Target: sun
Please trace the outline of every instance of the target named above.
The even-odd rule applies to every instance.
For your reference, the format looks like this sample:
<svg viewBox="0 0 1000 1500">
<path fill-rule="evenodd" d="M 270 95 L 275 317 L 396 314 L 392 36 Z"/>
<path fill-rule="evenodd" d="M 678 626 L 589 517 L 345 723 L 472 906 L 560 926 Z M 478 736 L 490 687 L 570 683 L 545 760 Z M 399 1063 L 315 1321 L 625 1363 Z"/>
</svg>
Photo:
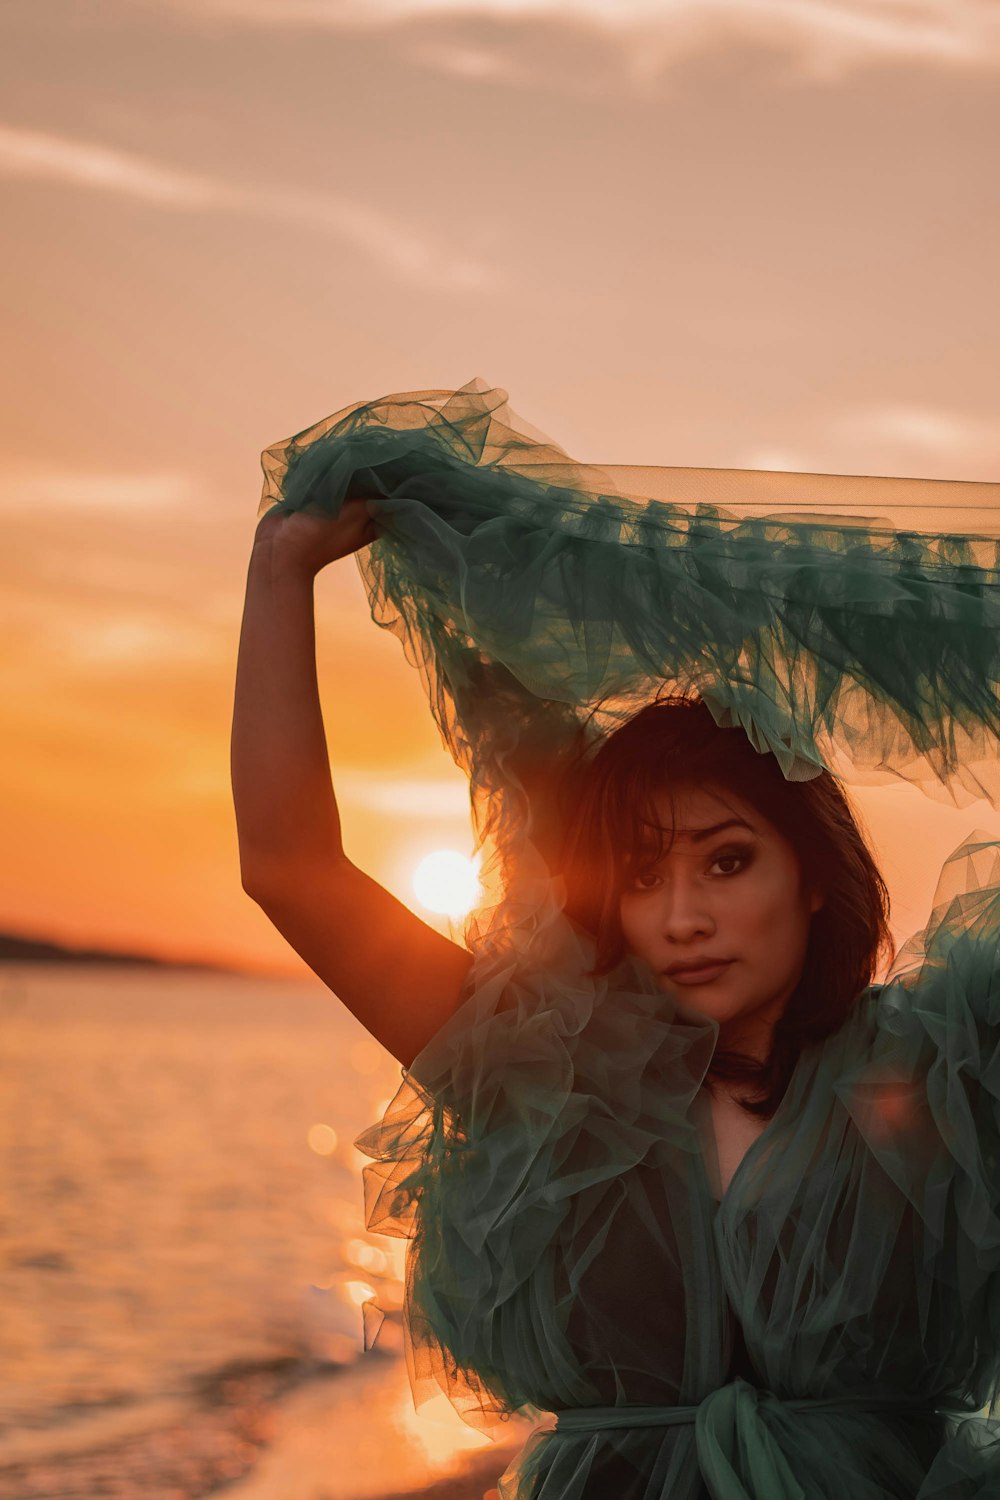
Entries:
<svg viewBox="0 0 1000 1500">
<path fill-rule="evenodd" d="M 413 888 L 419 902 L 429 911 L 455 918 L 463 916 L 475 907 L 481 898 L 482 892 L 476 862 L 464 855 L 452 850 L 438 850 L 427 855 L 419 863 L 413 873 Z"/>
</svg>

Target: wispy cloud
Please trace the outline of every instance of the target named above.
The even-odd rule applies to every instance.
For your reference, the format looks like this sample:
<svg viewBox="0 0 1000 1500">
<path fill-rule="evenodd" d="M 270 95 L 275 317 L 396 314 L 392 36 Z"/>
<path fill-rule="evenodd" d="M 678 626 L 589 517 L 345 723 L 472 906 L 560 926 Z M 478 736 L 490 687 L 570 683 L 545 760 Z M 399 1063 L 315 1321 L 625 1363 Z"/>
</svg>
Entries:
<svg viewBox="0 0 1000 1500">
<path fill-rule="evenodd" d="M 145 515 L 152 511 L 171 510 L 205 500 L 203 486 L 192 476 L 167 473 L 137 473 L 55 470 L 7 471 L 0 487 L 0 511 L 22 514 L 27 510 L 59 513 L 65 515 L 120 512 Z"/>
<path fill-rule="evenodd" d="M 428 288 L 458 291 L 477 290 L 498 280 L 497 269 L 472 255 L 456 254 L 451 245 L 426 235 L 376 209 L 340 195 L 275 188 L 244 188 L 208 175 L 176 169 L 131 152 L 42 131 L 0 124 L 0 177 L 57 183 L 83 190 L 113 193 L 167 210 L 253 214 L 287 223 L 295 222 L 350 245 L 373 258 L 398 280 Z"/>
<path fill-rule="evenodd" d="M 173 170 L 139 157 L 97 144 L 87 143 L 44 132 L 0 124 L 0 173 L 9 178 L 68 183 L 81 187 L 123 194 L 127 196 L 176 208 L 196 208 L 220 202 L 220 185 L 196 174 Z"/>
<path fill-rule="evenodd" d="M 994 422 L 943 409 L 897 401 L 825 415 L 816 425 L 807 449 L 764 445 L 748 450 L 740 461 L 745 468 L 798 472 L 917 477 L 995 482 L 1000 478 L 1000 447 Z M 883 511 L 901 525 L 914 524 L 913 511 L 933 511 L 931 519 L 923 518 L 916 524 L 934 527 L 960 523 L 972 530 L 997 530 L 996 504 L 989 498 L 972 499 L 959 488 L 949 493 L 923 491 L 911 501 L 879 499 Z"/>
<path fill-rule="evenodd" d="M 420 819 L 431 818 L 468 817 L 470 809 L 467 783 L 456 774 L 456 779 L 378 775 L 342 768 L 337 771 L 336 780 L 339 795 L 378 813 Z"/>
<path fill-rule="evenodd" d="M 784 472 L 807 472 L 811 469 L 809 457 L 788 447 L 776 447 L 761 446 L 747 451 L 734 466 L 760 470 Z"/>
<path fill-rule="evenodd" d="M 157 600 L 154 589 L 123 581 L 121 562 L 86 553 L 86 538 L 77 538 L 77 563 L 46 569 L 32 565 L 30 578 L 5 579 L 0 623 L 6 640 L 18 642 L 5 668 L 23 677 L 27 671 L 35 683 L 55 670 L 72 676 L 78 668 L 99 673 L 124 666 L 152 667 L 172 662 L 190 669 L 214 660 L 226 651 L 225 634 L 215 622 L 202 618 L 202 612 L 173 599 Z"/>
<path fill-rule="evenodd" d="M 841 414 L 833 420 L 832 427 L 836 437 L 855 442 L 885 445 L 893 444 L 923 452 L 929 456 L 948 458 L 999 456 L 995 423 L 968 417 L 961 414 L 928 407 L 891 402 L 881 407 Z"/>
<path fill-rule="evenodd" d="M 173 616 L 161 617 L 151 613 L 127 613 L 119 609 L 114 616 L 99 620 L 83 620 L 75 616 L 49 620 L 50 645 L 56 645 L 61 660 L 102 670 L 134 666 L 152 669 L 163 663 L 197 663 L 205 661 L 207 648 L 215 643 L 196 623 Z"/>
<path fill-rule="evenodd" d="M 146 5 L 199 19 L 289 29 L 369 30 L 425 20 L 474 20 L 559 23 L 621 42 L 624 64 L 638 83 L 656 76 L 680 58 L 747 40 L 787 54 L 805 75 L 832 80 L 868 63 L 917 62 L 950 68 L 992 69 L 1000 65 L 1000 9 L 994 0 L 145 0 Z M 446 71 L 460 71 L 457 52 L 448 46 L 438 54 Z M 476 65 L 469 49 L 468 67 Z"/>
<path fill-rule="evenodd" d="M 418 63 L 437 72 L 472 81 L 502 81 L 508 84 L 525 85 L 537 80 L 537 74 L 516 64 L 511 58 L 494 47 L 476 46 L 448 40 L 421 42 L 409 46 L 406 54 L 409 61 Z"/>
</svg>

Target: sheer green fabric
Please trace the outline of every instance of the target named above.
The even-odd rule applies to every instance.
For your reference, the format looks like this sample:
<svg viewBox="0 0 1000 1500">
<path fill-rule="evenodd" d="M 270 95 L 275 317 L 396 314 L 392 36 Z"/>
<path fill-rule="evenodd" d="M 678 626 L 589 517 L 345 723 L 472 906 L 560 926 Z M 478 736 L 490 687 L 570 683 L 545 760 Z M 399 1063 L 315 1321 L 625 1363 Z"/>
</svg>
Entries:
<svg viewBox="0 0 1000 1500">
<path fill-rule="evenodd" d="M 1000 806 L 1000 580 L 997 539 L 986 533 L 922 534 L 874 517 L 810 513 L 815 501 L 924 483 L 798 475 L 797 511 L 740 517 L 733 471 L 723 471 L 729 508 L 705 500 L 705 471 L 672 471 L 672 500 L 621 489 L 611 469 L 577 464 L 508 411 L 504 394 L 476 380 L 458 392 L 414 392 L 354 406 L 265 453 L 262 509 L 310 507 L 334 514 L 347 495 L 367 495 L 380 537 L 357 557 L 377 623 L 394 631 L 422 676 L 446 745 L 469 778 L 474 820 L 498 899 L 469 918 L 464 937 L 474 959 L 460 1007 L 412 1063 L 383 1119 L 361 1134 L 369 1228 L 407 1238 L 405 1343 L 415 1401 L 444 1390 L 466 1420 L 493 1435 L 512 1412 L 540 1423 L 499 1485 L 504 1500 L 776 1500 L 1000 1497 L 1000 1419 L 991 1416 L 1000 1381 L 1000 846 L 974 833 L 946 863 L 927 928 L 904 946 L 884 984 L 864 990 L 837 1034 L 803 1051 L 781 1105 L 722 1193 L 704 1081 L 719 1027 L 674 999 L 637 957 L 594 979 L 594 940 L 564 913 L 565 887 L 552 861 L 580 750 L 666 688 L 701 694 L 720 724 L 739 727 L 792 778 L 830 768 L 847 780 L 905 779 L 959 805 L 984 795 Z M 382 1313 L 366 1305 L 366 1346 L 375 1340 Z M 973 486 L 972 505 L 998 499 L 997 486 Z"/>
</svg>

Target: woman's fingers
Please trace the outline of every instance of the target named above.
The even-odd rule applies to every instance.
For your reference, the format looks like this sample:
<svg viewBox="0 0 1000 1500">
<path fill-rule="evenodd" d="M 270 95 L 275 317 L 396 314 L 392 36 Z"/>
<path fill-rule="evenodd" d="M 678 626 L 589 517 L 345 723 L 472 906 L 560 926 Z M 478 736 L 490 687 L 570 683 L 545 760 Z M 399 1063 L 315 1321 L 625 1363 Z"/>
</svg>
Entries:
<svg viewBox="0 0 1000 1500">
<path fill-rule="evenodd" d="M 273 509 L 258 520 L 256 536 L 267 540 L 297 564 L 317 571 L 331 562 L 358 550 L 376 539 L 379 533 L 377 524 L 370 515 L 367 499 L 353 498 L 344 502 L 338 515 L 333 517 L 305 511 L 287 512 Z"/>
</svg>

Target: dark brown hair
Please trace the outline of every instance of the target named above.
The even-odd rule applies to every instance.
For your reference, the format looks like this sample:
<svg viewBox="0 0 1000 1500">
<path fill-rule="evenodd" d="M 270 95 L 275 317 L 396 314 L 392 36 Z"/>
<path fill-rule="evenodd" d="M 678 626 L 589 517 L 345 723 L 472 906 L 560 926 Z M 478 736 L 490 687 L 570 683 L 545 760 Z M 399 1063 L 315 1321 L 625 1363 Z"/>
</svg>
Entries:
<svg viewBox="0 0 1000 1500">
<path fill-rule="evenodd" d="M 783 1096 L 800 1050 L 836 1031 L 863 990 L 873 982 L 882 955 L 892 953 L 887 888 L 839 781 L 825 770 L 811 779 L 787 780 L 774 754 L 757 752 L 741 727 L 721 728 L 701 698 L 671 695 L 650 703 L 578 757 L 576 771 L 563 782 L 562 843 L 556 862 L 567 883 L 566 914 L 594 936 L 596 943 L 595 975 L 608 974 L 627 954 L 618 905 L 627 875 L 650 862 L 650 833 L 664 844 L 653 800 L 658 792 L 697 786 L 733 792 L 772 823 L 793 845 L 806 886 L 823 894 L 824 903 L 812 916 L 804 965 L 796 987 L 774 1029 L 771 1053 L 765 1063 L 740 1052 L 716 1049 L 706 1081 L 709 1087 L 718 1079 L 743 1080 L 758 1097 L 738 1100 L 751 1113 L 769 1119 Z"/>
</svg>

